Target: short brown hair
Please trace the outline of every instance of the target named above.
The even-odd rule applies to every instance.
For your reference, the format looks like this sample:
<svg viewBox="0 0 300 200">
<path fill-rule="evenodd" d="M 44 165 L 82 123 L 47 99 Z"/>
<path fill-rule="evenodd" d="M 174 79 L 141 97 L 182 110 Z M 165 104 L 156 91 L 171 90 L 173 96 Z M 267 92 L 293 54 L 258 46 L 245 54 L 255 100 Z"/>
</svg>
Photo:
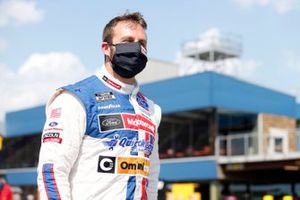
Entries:
<svg viewBox="0 0 300 200">
<path fill-rule="evenodd" d="M 136 12 L 131 13 L 127 11 L 122 15 L 118 16 L 110 20 L 108 24 L 107 23 L 103 31 L 102 41 L 105 42 L 112 43 L 113 32 L 113 28 L 117 25 L 118 22 L 123 21 L 128 21 L 141 25 L 146 31 L 147 27 L 147 24 L 143 17 L 142 13 Z"/>
</svg>

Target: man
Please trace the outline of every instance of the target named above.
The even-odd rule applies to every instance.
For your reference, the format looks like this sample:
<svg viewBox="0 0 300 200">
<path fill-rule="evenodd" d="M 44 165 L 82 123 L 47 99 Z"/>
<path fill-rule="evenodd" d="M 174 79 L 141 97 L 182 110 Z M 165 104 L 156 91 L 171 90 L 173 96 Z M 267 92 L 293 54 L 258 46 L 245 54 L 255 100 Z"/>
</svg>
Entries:
<svg viewBox="0 0 300 200">
<path fill-rule="evenodd" d="M 140 13 L 125 13 L 124 15 L 116 17 L 107 24 L 103 32 L 102 50 L 105 56 L 105 62 L 100 72 L 95 75 L 77 83 L 59 89 L 48 102 L 46 109 L 47 119 L 43 130 L 38 171 L 38 184 L 41 199 L 81 199 L 104 200 L 157 199 L 157 186 L 159 170 L 158 145 L 158 138 L 157 129 L 160 122 L 161 114 L 160 107 L 155 104 L 141 93 L 134 76 L 143 70 L 147 61 L 147 39 L 146 32 L 147 24 Z"/>
</svg>

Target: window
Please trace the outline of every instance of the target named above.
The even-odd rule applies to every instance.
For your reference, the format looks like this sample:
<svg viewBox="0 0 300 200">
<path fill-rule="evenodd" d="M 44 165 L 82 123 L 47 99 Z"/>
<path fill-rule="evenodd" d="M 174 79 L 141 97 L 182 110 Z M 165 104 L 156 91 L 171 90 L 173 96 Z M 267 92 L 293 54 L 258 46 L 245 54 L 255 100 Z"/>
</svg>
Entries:
<svg viewBox="0 0 300 200">
<path fill-rule="evenodd" d="M 38 162 L 38 158 L 40 146 L 40 134 L 25 136 L 24 136 L 8 138 L 4 138 L 3 144 L 3 148 L 0 152 L 0 169 L 16 168 L 31 167 L 36 167 Z"/>
</svg>

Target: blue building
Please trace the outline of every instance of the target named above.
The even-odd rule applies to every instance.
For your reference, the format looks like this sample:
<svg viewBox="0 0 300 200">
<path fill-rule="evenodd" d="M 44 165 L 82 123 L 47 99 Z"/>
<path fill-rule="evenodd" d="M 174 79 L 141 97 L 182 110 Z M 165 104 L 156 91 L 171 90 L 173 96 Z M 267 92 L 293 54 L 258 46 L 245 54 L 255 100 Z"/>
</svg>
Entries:
<svg viewBox="0 0 300 200">
<path fill-rule="evenodd" d="M 265 194 L 271 194 L 277 197 L 285 195 L 300 195 L 300 105 L 296 101 L 295 97 L 276 91 L 213 72 L 203 72 L 198 74 L 161 81 L 142 86 L 142 91 L 162 107 L 163 117 L 159 130 L 160 138 L 159 143 L 160 147 L 161 167 L 160 179 L 165 183 L 161 191 L 161 199 L 165 199 L 164 193 L 170 190 L 173 184 L 180 183 L 195 183 L 195 191 L 200 192 L 202 199 L 216 200 L 227 195 L 234 195 L 239 199 L 247 198 L 260 199 Z M 0 153 L 0 173 L 5 174 L 8 180 L 12 185 L 19 186 L 32 191 L 36 190 L 36 168 L 40 143 L 40 138 L 45 118 L 43 105 L 33 108 L 12 112 L 6 114 L 6 136 L 4 140 L 4 147 Z"/>
</svg>

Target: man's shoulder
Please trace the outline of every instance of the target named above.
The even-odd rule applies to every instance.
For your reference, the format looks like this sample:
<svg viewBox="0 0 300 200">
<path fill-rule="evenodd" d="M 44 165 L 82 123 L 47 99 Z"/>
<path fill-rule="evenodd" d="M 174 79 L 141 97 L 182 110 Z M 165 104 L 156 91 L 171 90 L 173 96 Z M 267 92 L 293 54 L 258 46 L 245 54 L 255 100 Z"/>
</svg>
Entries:
<svg viewBox="0 0 300 200">
<path fill-rule="evenodd" d="M 101 84 L 99 84 L 100 80 L 94 75 L 93 75 L 86 78 L 71 84 L 67 85 L 64 86 L 57 89 L 54 94 L 53 93 L 47 103 L 47 105 L 49 105 L 59 96 L 64 99 L 65 98 L 67 98 L 63 96 L 70 96 L 70 95 L 76 98 L 76 99 L 85 100 L 87 101 L 91 95 L 89 94 L 93 93 L 95 88 L 100 87 L 101 87 Z M 60 95 L 64 93 L 65 95 Z"/>
<path fill-rule="evenodd" d="M 96 75 L 93 75 L 72 84 L 67 85 L 62 87 L 62 89 L 75 93 L 86 93 L 103 88 L 103 84 L 102 83 Z"/>
</svg>

